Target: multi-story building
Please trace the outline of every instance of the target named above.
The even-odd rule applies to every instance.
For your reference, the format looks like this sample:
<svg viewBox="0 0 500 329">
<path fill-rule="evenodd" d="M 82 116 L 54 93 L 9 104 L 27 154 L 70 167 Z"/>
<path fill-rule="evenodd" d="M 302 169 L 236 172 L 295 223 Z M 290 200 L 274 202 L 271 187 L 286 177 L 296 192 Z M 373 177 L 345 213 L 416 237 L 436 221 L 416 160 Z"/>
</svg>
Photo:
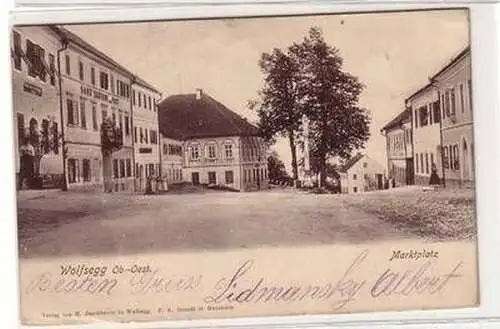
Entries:
<svg viewBox="0 0 500 329">
<path fill-rule="evenodd" d="M 388 175 L 389 179 L 393 179 L 396 186 L 410 185 L 414 184 L 413 142 L 412 129 L 411 110 L 407 109 L 400 113 L 389 122 L 381 129 L 381 133 L 386 137 L 386 148 Z"/>
<path fill-rule="evenodd" d="M 66 177 L 69 190 L 88 190 L 103 189 L 107 191 L 114 191 L 133 190 L 133 143 L 131 125 L 131 116 L 130 85 L 133 75 L 119 64 L 73 33 L 61 27 L 53 27 L 53 29 L 59 33 L 65 47 L 59 54 L 62 82 L 61 87 L 64 142 L 66 152 Z M 110 154 L 103 154 L 101 142 L 101 124 L 107 118 L 111 119 L 114 124 L 120 128 L 123 145 L 120 149 Z"/>
<path fill-rule="evenodd" d="M 382 165 L 368 156 L 360 153 L 347 160 L 342 166 L 339 171 L 340 176 L 341 192 L 344 193 L 357 193 L 383 189 L 384 181 L 384 170 Z"/>
<path fill-rule="evenodd" d="M 16 155 L 16 170 L 18 181 L 18 188 L 27 188 L 47 186 L 57 187 L 62 186 L 64 179 L 62 148 L 60 144 L 61 128 L 61 119 L 59 101 L 59 81 L 56 57 L 62 47 L 61 41 L 56 33 L 47 27 L 15 26 L 12 30 L 11 47 L 14 120 L 17 128 L 14 138 Z M 24 176 L 39 177 L 41 181 L 35 182 L 30 179 L 23 179 L 23 187 L 19 179 L 22 170 Z M 32 147 L 30 157 L 22 156 L 24 151 L 22 149 L 28 145 Z"/>
<path fill-rule="evenodd" d="M 161 171 L 160 166 L 160 142 L 157 105 L 161 96 L 160 92 L 142 79 L 137 78 L 133 81 L 132 88 L 133 131 L 134 140 L 135 158 L 135 187 L 136 191 L 145 191 L 147 180 L 150 177 L 158 177 Z"/>
<path fill-rule="evenodd" d="M 406 101 L 406 105 L 412 115 L 413 147 L 413 153 L 415 176 L 415 184 L 420 185 L 429 185 L 433 163 L 436 168 L 438 176 L 442 181 L 442 170 L 440 132 L 440 123 L 441 119 L 440 112 L 439 97 L 437 89 L 433 84 L 429 83 L 409 97 Z"/>
<path fill-rule="evenodd" d="M 163 147 L 162 164 L 167 181 L 173 182 L 182 180 L 196 185 L 221 186 L 235 190 L 244 191 L 267 188 L 267 169 L 266 148 L 257 128 L 213 98 L 198 89 L 195 94 L 171 95 L 159 104 L 159 116 Z"/>
<path fill-rule="evenodd" d="M 440 70 L 432 79 L 433 83 L 437 86 L 441 101 L 441 113 L 442 119 L 441 130 L 443 150 L 443 172 L 446 185 L 463 186 L 472 186 L 474 182 L 474 154 L 473 131 L 472 91 L 471 78 L 471 61 L 470 48 L 468 47 L 462 51 L 447 65 Z"/>
</svg>

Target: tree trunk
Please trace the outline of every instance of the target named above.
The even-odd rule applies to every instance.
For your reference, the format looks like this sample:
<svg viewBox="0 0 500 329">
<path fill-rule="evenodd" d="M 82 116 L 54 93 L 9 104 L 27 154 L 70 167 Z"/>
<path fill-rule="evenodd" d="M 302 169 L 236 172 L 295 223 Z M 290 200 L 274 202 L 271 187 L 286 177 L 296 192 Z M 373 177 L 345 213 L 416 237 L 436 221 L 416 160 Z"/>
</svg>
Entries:
<svg viewBox="0 0 500 329">
<path fill-rule="evenodd" d="M 319 176 L 318 186 L 321 187 L 325 187 L 326 185 L 326 156 L 322 154 L 318 156 Z"/>
<path fill-rule="evenodd" d="M 298 173 L 297 158 L 295 141 L 294 137 L 293 132 L 289 132 L 288 136 L 289 140 L 290 148 L 291 152 L 292 160 L 291 166 L 292 164 L 293 179 L 296 180 L 298 179 Z"/>
</svg>

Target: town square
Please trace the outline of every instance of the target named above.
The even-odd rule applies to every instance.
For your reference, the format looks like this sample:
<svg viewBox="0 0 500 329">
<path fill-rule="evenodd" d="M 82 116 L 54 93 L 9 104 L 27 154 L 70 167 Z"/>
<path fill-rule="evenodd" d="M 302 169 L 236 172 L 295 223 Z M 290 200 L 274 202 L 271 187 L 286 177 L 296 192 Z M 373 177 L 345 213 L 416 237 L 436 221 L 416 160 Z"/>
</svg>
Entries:
<svg viewBox="0 0 500 329">
<path fill-rule="evenodd" d="M 263 246 L 370 243 L 391 240 L 447 241 L 475 239 L 474 190 L 474 160 L 471 54 L 463 12 L 449 12 L 450 23 L 442 33 L 452 39 L 442 52 L 426 58 L 424 54 L 398 54 L 398 44 L 422 39 L 426 32 L 416 30 L 404 38 L 395 34 L 372 56 L 381 63 L 401 63 L 393 71 L 394 85 L 362 64 L 366 61 L 344 37 L 361 25 L 359 16 L 333 16 L 321 26 L 311 18 L 297 19 L 297 33 L 281 43 L 271 38 L 254 38 L 255 49 L 247 52 L 240 66 L 237 58 L 217 50 L 209 47 L 201 27 L 211 28 L 222 35 L 259 29 L 260 20 L 208 22 L 161 22 L 141 24 L 13 26 L 11 48 L 14 110 L 19 243 L 21 257 L 54 257 L 67 255 L 128 254 L 147 252 L 192 251 L 247 248 Z M 193 58 L 178 57 L 169 46 L 163 59 L 150 52 L 151 64 L 123 51 L 127 40 L 115 38 L 122 27 L 141 43 L 139 31 L 160 39 L 181 30 L 192 33 L 178 51 Z M 392 20 L 423 19 L 422 13 L 394 14 Z M 393 31 L 387 22 L 374 16 L 369 18 L 382 30 Z M 222 68 L 230 61 L 240 71 L 238 78 Z M 426 16 L 431 26 L 441 26 L 441 17 Z M 285 22 L 276 18 L 276 28 L 285 31 Z M 208 47 L 211 59 L 199 54 Z M 156 65 L 163 65 L 164 71 L 155 75 Z M 212 65 L 219 68 L 219 73 L 210 75 Z"/>
</svg>

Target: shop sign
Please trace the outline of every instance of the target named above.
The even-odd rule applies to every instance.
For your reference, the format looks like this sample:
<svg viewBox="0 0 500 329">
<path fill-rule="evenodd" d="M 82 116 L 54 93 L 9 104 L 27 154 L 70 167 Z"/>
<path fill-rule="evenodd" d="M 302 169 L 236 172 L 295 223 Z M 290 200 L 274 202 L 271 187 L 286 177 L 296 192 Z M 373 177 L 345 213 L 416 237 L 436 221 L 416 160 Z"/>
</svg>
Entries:
<svg viewBox="0 0 500 329">
<path fill-rule="evenodd" d="M 42 96 L 43 93 L 42 88 L 34 84 L 27 82 L 25 82 L 24 85 L 24 91 L 35 95 L 38 96 Z"/>
</svg>

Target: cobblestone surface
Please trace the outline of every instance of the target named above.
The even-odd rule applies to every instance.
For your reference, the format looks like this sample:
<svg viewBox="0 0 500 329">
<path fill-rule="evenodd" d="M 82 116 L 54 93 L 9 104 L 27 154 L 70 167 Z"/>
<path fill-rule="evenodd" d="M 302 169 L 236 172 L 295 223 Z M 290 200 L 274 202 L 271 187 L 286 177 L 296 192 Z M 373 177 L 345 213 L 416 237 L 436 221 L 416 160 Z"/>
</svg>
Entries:
<svg viewBox="0 0 500 329">
<path fill-rule="evenodd" d="M 409 189 L 398 189 L 375 193 L 369 193 L 350 196 L 344 200 L 346 206 L 364 211 L 392 224 L 399 229 L 410 232 L 427 240 L 451 240 L 474 239 L 477 233 L 476 224 L 474 191 L 470 189 L 443 189 L 411 188 Z"/>
</svg>

